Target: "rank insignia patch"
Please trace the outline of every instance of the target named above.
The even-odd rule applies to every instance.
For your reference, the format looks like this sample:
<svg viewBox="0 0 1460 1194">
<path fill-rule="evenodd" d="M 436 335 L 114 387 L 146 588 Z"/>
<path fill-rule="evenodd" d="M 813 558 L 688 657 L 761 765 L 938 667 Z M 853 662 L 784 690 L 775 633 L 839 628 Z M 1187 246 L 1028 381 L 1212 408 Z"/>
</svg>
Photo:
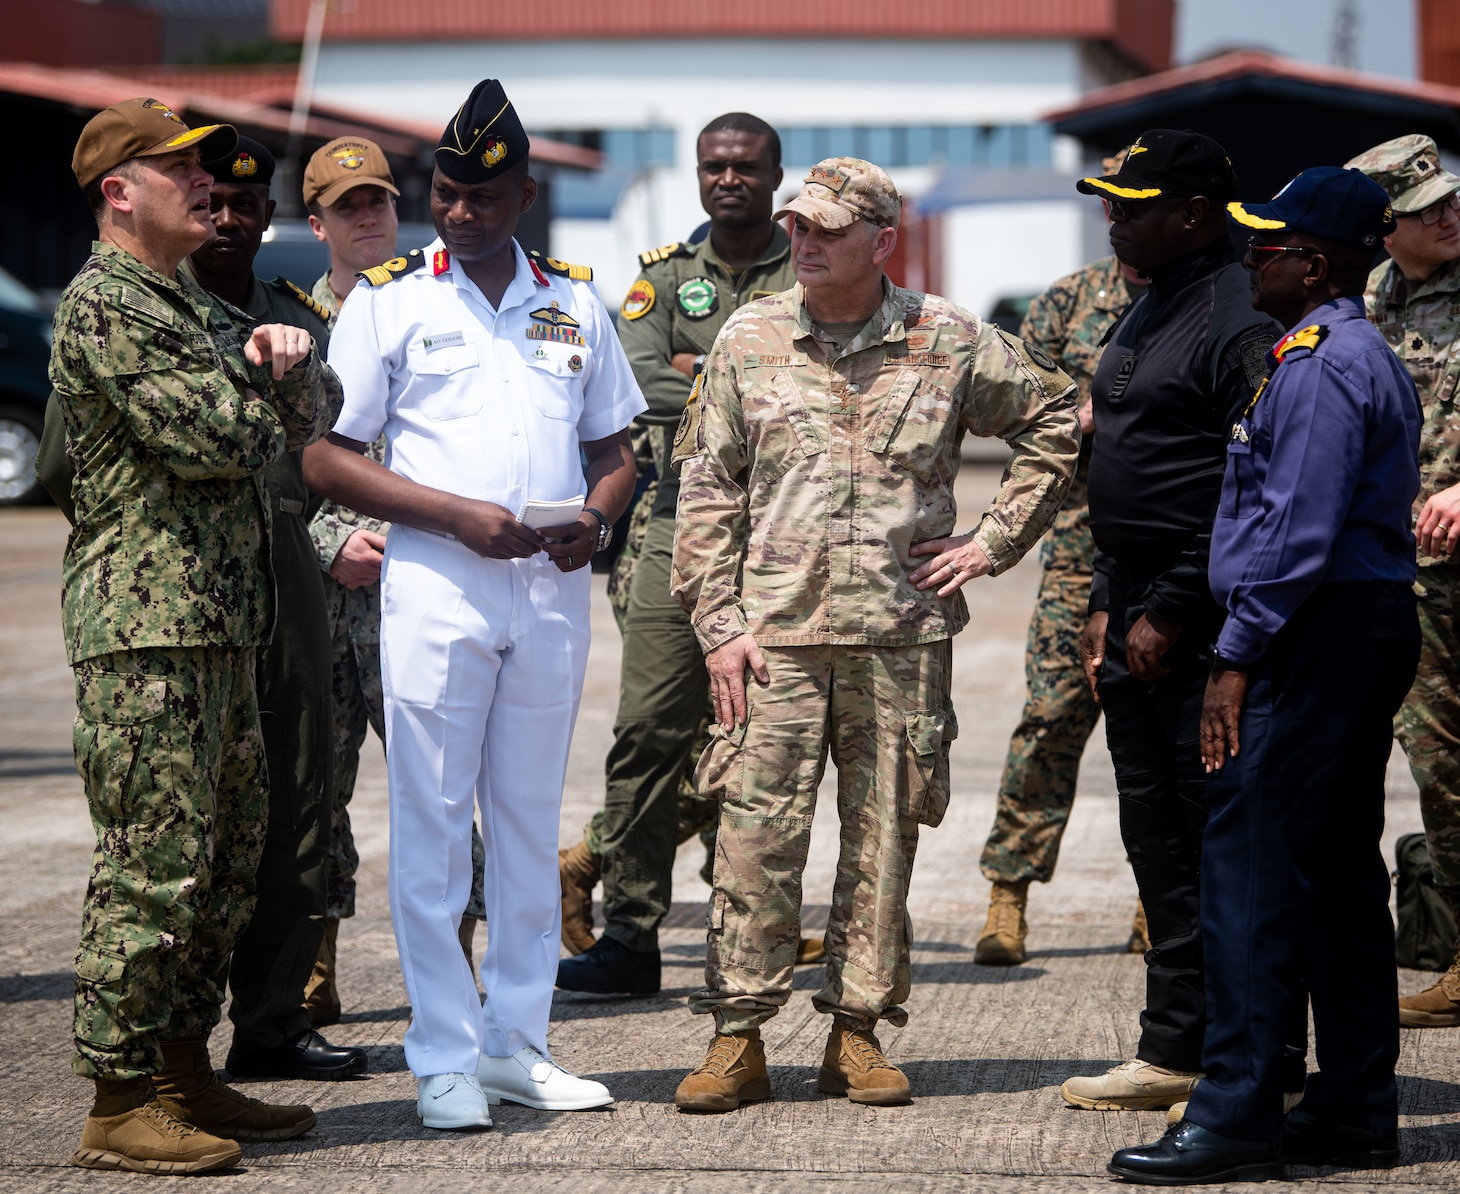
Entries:
<svg viewBox="0 0 1460 1194">
<path fill-rule="evenodd" d="M 622 302 L 621 313 L 626 319 L 633 320 L 641 317 L 649 312 L 653 307 L 656 295 L 653 285 L 645 279 L 640 279 L 634 283 Z"/>
<path fill-rule="evenodd" d="M 718 307 L 718 293 L 713 281 L 706 277 L 698 276 L 689 279 L 679 285 L 676 292 L 676 299 L 679 307 L 685 316 L 691 319 L 703 319 L 714 313 Z"/>
<path fill-rule="evenodd" d="M 449 268 L 449 254 L 445 249 L 441 249 L 434 252 L 432 268 L 433 276 L 439 276 Z"/>
<path fill-rule="evenodd" d="M 531 319 L 557 326 L 576 328 L 580 326 L 578 321 L 560 309 L 558 304 L 554 299 L 549 307 L 541 308 L 530 313 Z"/>
</svg>

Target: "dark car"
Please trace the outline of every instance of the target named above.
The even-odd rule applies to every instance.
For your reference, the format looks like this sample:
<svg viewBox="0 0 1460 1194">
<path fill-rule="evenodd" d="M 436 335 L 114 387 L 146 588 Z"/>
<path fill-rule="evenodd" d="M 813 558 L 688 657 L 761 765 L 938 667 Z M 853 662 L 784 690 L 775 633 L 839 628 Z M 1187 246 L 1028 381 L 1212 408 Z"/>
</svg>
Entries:
<svg viewBox="0 0 1460 1194">
<path fill-rule="evenodd" d="M 1004 295 L 997 300 L 987 317 L 987 321 L 1016 336 L 1034 296 L 1033 294 Z"/>
<path fill-rule="evenodd" d="M 0 507 L 32 503 L 45 495 L 35 476 L 35 464 L 49 391 L 48 367 L 52 338 L 52 314 L 40 298 L 12 276 L 0 268 Z"/>
</svg>

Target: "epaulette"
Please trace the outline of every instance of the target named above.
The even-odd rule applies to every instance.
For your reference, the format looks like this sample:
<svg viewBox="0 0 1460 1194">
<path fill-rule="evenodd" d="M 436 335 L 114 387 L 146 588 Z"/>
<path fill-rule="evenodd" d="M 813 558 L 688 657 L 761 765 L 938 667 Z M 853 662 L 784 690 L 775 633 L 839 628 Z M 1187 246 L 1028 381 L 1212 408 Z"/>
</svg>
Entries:
<svg viewBox="0 0 1460 1194">
<path fill-rule="evenodd" d="M 308 310 L 327 324 L 331 321 L 330 311 L 310 295 L 291 281 L 281 276 L 275 278 L 273 284 L 275 288 L 295 299 Z"/>
<path fill-rule="evenodd" d="M 678 255 L 689 256 L 692 252 L 694 247 L 680 242 L 675 242 L 661 247 L 644 251 L 638 256 L 642 267 L 646 267 Z"/>
<path fill-rule="evenodd" d="M 534 249 L 528 255 L 530 259 L 546 271 L 578 281 L 592 281 L 593 273 L 591 268 L 587 266 L 567 263 L 555 258 L 546 257 Z"/>
<path fill-rule="evenodd" d="M 378 266 L 361 271 L 357 276 L 364 279 L 372 287 L 381 285 L 420 268 L 425 262 L 424 253 L 419 249 L 413 249 L 405 256 L 395 257 Z"/>
<path fill-rule="evenodd" d="M 1287 353 L 1294 349 L 1305 348 L 1314 351 L 1329 332 L 1326 325 L 1311 325 L 1287 334 L 1276 343 L 1271 350 L 1272 356 L 1280 364 Z"/>
</svg>

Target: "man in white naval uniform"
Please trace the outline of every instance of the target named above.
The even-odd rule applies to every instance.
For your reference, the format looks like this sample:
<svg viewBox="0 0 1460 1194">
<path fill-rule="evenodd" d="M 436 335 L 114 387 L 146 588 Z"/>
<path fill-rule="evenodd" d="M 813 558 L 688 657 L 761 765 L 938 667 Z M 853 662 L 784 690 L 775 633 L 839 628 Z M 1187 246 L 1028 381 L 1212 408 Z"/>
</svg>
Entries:
<svg viewBox="0 0 1460 1194">
<path fill-rule="evenodd" d="M 546 1036 L 559 948 L 558 829 L 561 792 L 589 643 L 589 562 L 633 493 L 634 469 L 626 427 L 646 406 L 587 270 L 525 255 L 511 235 L 537 193 L 528 169 L 528 139 L 498 81 L 480 83 L 441 137 L 432 184 L 432 214 L 441 241 L 372 270 L 339 317 L 330 348 L 345 390 L 345 406 L 333 432 L 305 462 L 310 488 L 391 524 L 382 578 L 382 660 L 391 818 L 389 891 L 399 955 L 414 1018 L 405 1038 L 406 1059 L 419 1084 L 418 1115 L 429 1128 L 490 1127 L 488 1104 L 503 1099 L 552 1110 L 582 1109 L 612 1101 L 605 1086 L 572 1076 L 550 1061 Z M 473 797 L 478 801 L 487 856 L 484 887 L 489 942 L 480 969 L 483 1005 L 456 936 L 470 885 Z M 385 469 L 361 453 L 383 431 L 388 443 Z M 567 512 L 535 519 L 533 506 L 569 501 Z"/>
</svg>

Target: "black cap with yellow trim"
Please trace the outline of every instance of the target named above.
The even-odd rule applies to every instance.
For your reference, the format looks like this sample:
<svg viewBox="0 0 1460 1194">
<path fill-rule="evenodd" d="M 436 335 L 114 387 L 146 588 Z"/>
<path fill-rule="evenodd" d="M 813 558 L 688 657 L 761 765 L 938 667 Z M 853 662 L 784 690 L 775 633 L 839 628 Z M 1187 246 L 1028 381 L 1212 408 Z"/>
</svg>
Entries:
<svg viewBox="0 0 1460 1194">
<path fill-rule="evenodd" d="M 1383 237 L 1393 232 L 1396 223 L 1390 200 L 1384 189 L 1359 170 L 1328 166 L 1307 169 L 1290 181 L 1267 204 L 1228 203 L 1228 216 L 1236 223 L 1259 232 L 1299 232 L 1355 248 L 1376 249 Z"/>
<path fill-rule="evenodd" d="M 478 84 L 444 131 L 434 154 L 437 167 L 449 178 L 469 185 L 486 181 L 509 170 L 529 155 L 529 139 L 500 81 L 488 78 Z"/>
<path fill-rule="evenodd" d="M 1157 129 L 1144 132 L 1129 148 L 1125 160 L 1116 173 L 1105 177 L 1086 177 L 1076 183 L 1080 192 L 1118 200 L 1144 200 L 1172 197 L 1186 198 L 1202 196 L 1224 204 L 1236 194 L 1237 179 L 1226 150 L 1214 140 L 1196 132 Z"/>
<path fill-rule="evenodd" d="M 207 125 L 191 129 L 165 104 L 152 98 L 135 98 L 110 106 L 92 118 L 84 128 L 73 153 L 73 172 L 83 190 L 121 164 L 135 158 L 161 155 L 192 147 L 198 148 L 203 159 L 212 159 L 228 154 L 238 142 L 233 126 L 223 124 Z"/>
</svg>

